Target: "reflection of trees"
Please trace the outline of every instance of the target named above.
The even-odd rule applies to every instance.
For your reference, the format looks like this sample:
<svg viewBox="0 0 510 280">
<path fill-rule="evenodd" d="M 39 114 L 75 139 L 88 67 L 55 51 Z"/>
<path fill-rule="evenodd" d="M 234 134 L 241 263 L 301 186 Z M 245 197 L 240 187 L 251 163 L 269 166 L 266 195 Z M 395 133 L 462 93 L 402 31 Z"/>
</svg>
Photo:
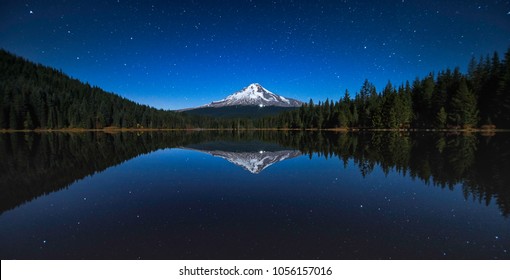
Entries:
<svg viewBox="0 0 510 280">
<path fill-rule="evenodd" d="M 487 204 L 494 199 L 505 217 L 510 214 L 510 174 L 507 169 L 510 164 L 510 137 L 505 134 L 497 134 L 491 137 L 476 135 L 457 135 L 413 132 L 337 133 L 293 131 L 276 132 L 272 131 L 237 131 L 231 132 L 201 131 L 190 132 L 119 133 L 115 134 L 95 133 L 25 133 L 0 134 L 0 211 L 4 211 L 39 196 L 64 188 L 79 179 L 123 162 L 139 155 L 165 148 L 178 147 L 211 141 L 249 142 L 255 140 L 274 143 L 290 148 L 299 150 L 309 156 L 338 157 L 346 165 L 349 160 L 353 161 L 364 176 L 368 174 L 378 165 L 386 174 L 393 170 L 441 187 L 451 188 L 461 183 L 464 196 Z"/>
<path fill-rule="evenodd" d="M 227 138 L 240 139 L 237 135 L 213 133 L 184 133 L 119 133 L 115 134 L 95 133 L 0 133 L 0 213 L 39 196 L 53 192 L 66 187 L 77 180 L 123 162 L 139 155 L 148 153 L 163 148 L 168 148 L 205 141 L 211 139 L 223 139 Z"/>
<path fill-rule="evenodd" d="M 300 151 L 308 153 L 335 155 L 345 162 L 352 158 L 363 176 L 369 174 L 377 164 L 386 173 L 393 169 L 404 174 L 409 174 L 414 178 L 418 178 L 429 184 L 452 189 L 456 184 L 461 184 L 464 195 L 488 204 L 494 199 L 505 217 L 510 213 L 510 173 L 507 169 L 510 165 L 510 136 L 505 134 L 499 134 L 489 137 L 474 134 L 458 135 L 412 132 L 414 133 L 384 132 L 368 133 L 364 132 L 356 133 L 321 133 L 310 134 L 318 139 L 310 139 L 310 135 L 304 135 L 300 132 L 293 135 L 288 135 L 289 138 L 302 138 L 312 144 Z M 289 139 L 289 143 L 300 140 Z"/>
</svg>

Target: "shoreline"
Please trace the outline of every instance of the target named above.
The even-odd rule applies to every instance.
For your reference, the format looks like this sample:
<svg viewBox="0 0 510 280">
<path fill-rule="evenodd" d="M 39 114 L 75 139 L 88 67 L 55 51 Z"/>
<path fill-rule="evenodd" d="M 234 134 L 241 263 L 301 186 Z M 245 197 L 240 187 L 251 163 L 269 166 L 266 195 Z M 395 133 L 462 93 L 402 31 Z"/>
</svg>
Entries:
<svg viewBox="0 0 510 280">
<path fill-rule="evenodd" d="M 24 129 L 18 130 L 4 129 L 0 129 L 0 133 L 41 133 L 62 132 L 73 133 L 96 132 L 112 133 L 127 132 L 159 132 L 182 131 L 189 132 L 212 131 L 316 131 L 339 132 L 417 132 L 439 132 L 472 133 L 493 133 L 510 132 L 510 129 L 482 129 L 478 128 L 462 129 L 378 129 L 356 128 L 333 128 L 321 129 L 311 128 L 303 129 L 281 128 L 260 128 L 238 129 L 224 128 L 226 129 L 212 128 L 182 128 L 178 129 L 166 128 L 112 128 L 94 129 L 72 128 L 63 128 L 61 129 L 34 129 L 30 130 Z"/>
</svg>

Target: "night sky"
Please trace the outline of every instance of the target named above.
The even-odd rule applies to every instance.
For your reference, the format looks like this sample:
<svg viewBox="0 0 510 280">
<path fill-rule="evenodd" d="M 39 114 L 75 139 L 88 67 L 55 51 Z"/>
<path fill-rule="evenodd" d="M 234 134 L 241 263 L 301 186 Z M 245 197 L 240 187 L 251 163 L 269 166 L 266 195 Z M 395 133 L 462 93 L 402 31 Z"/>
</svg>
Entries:
<svg viewBox="0 0 510 280">
<path fill-rule="evenodd" d="M 76 78 L 141 103 L 165 109 L 176 109 L 201 105 L 220 99 L 256 81 L 275 93 L 305 101 L 312 97 L 316 102 L 327 98 L 338 100 L 347 88 L 353 96 L 366 78 L 373 82 L 380 91 L 389 79 L 395 85 L 445 68 L 458 66 L 465 72 L 469 58 L 499 52 L 501 58 L 510 45 L 510 1 L 316 1 L 130 1 L 124 0 L 102 1 L 0 1 L 0 47 L 30 60 L 60 69 Z"/>
</svg>

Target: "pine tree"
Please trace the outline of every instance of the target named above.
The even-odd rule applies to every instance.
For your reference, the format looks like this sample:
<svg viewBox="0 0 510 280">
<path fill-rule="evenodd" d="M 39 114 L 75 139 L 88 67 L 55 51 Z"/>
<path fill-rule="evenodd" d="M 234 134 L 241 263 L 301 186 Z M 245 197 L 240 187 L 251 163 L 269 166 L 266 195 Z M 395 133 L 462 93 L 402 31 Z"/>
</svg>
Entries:
<svg viewBox="0 0 510 280">
<path fill-rule="evenodd" d="M 390 81 L 388 83 L 383 91 L 382 97 L 383 103 L 381 111 L 381 123 L 382 127 L 389 128 L 398 128 L 399 125 L 397 117 L 397 95 Z"/>
<path fill-rule="evenodd" d="M 497 108 L 498 125 L 506 128 L 510 127 L 510 47 L 505 55 L 501 73 L 501 78 L 499 82 L 497 93 L 497 97 L 499 106 Z"/>
<path fill-rule="evenodd" d="M 451 113 L 449 116 L 450 121 L 454 126 L 471 127 L 476 126 L 478 121 L 478 113 L 476 97 L 472 91 L 468 87 L 465 79 L 462 79 L 458 89 L 452 98 L 451 109 Z"/>
<path fill-rule="evenodd" d="M 441 107 L 436 116 L 436 128 L 442 129 L 446 127 L 446 126 L 448 115 L 445 110 L 444 107 Z"/>
</svg>

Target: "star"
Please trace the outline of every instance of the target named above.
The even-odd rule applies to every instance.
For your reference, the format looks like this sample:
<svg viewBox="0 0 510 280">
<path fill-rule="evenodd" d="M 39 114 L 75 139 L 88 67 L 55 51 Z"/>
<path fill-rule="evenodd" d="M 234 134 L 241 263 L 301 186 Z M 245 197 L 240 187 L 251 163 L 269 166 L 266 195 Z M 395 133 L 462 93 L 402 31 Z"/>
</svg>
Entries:
<svg viewBox="0 0 510 280">
<path fill-rule="evenodd" d="M 262 79 L 279 82 L 281 87 L 291 92 L 309 91 L 317 81 L 325 79 L 315 91 L 324 93 L 323 98 L 312 94 L 313 99 L 336 99 L 339 75 L 320 76 L 329 66 L 351 68 L 350 74 L 342 76 L 343 87 L 355 92 L 366 77 L 374 82 L 377 88 L 383 88 L 389 79 L 396 84 L 434 70 L 440 71 L 446 65 L 451 68 L 464 65 L 471 55 L 478 56 L 497 51 L 501 54 L 508 46 L 508 30 L 497 26 L 507 26 L 510 19 L 510 7 L 506 1 L 499 1 L 500 9 L 494 9 L 482 1 L 468 0 L 470 9 L 462 9 L 447 1 L 433 0 L 430 9 L 416 10 L 417 6 L 406 7 L 413 1 L 397 0 L 398 5 L 375 3 L 369 7 L 345 1 L 328 1 L 327 7 L 312 1 L 301 0 L 268 2 L 273 4 L 261 6 L 257 1 L 244 5 L 233 1 L 231 7 L 221 7 L 210 1 L 179 1 L 175 8 L 162 11 L 157 3 L 144 5 L 142 1 L 123 1 L 115 0 L 103 5 L 88 5 L 86 1 L 76 0 L 78 8 L 70 17 L 71 5 L 52 5 L 56 20 L 46 17 L 39 19 L 44 29 L 30 28 L 39 22 L 27 25 L 22 23 L 23 17 L 10 17 L 5 20 L 19 32 L 0 33 L 0 42 L 11 42 L 2 48 L 17 50 L 22 57 L 31 51 L 27 47 L 32 45 L 51 66 L 62 67 L 64 71 L 74 66 L 57 53 L 73 54 L 71 60 L 80 62 L 79 79 L 88 80 L 123 95 L 130 90 L 142 95 L 172 87 L 169 82 L 179 80 L 177 88 L 193 90 L 196 77 L 211 77 L 211 91 L 217 94 L 225 83 L 235 88 L 245 86 L 240 80 Z M 122 77 L 139 69 L 141 74 L 133 84 L 155 85 L 136 89 L 125 89 Z M 202 96 L 212 94 L 200 87 L 185 103 L 176 105 L 174 109 L 198 105 Z M 93 61 L 108 61 L 105 71 L 120 74 L 111 79 L 104 79 L 94 68 Z M 38 7 L 22 3 L 19 11 L 27 18 L 35 17 Z M 486 14 L 477 21 L 459 24 L 461 13 L 477 15 L 482 11 Z M 162 107 L 158 100 L 164 99 L 163 95 L 151 100 L 147 99 L 147 105 Z M 179 60 L 179 65 L 170 72 L 164 65 L 172 60 Z M 389 69 L 405 69 L 406 75 L 392 75 Z M 158 72 L 164 73 L 165 79 L 153 81 Z M 293 89 L 304 74 L 309 77 L 301 81 L 300 89 Z M 92 51 L 78 60 L 77 55 L 88 50 Z M 264 10 L 264 16 L 253 16 L 255 11 Z M 150 75 L 145 75 L 144 66 L 151 68 Z M 369 77 L 369 70 L 382 70 Z M 308 94 L 303 92 L 298 98 L 307 99 Z M 455 38 L 454 34 L 465 34 L 463 38 Z M 456 52 L 458 48 L 469 50 L 464 52 Z M 493 40 L 484 40 L 488 33 Z M 55 49 L 55 44 L 66 40 Z M 419 52 L 423 52 L 422 57 L 416 57 Z M 414 64 L 418 58 L 422 64 Z M 42 38 L 37 43 L 33 38 Z"/>
</svg>

